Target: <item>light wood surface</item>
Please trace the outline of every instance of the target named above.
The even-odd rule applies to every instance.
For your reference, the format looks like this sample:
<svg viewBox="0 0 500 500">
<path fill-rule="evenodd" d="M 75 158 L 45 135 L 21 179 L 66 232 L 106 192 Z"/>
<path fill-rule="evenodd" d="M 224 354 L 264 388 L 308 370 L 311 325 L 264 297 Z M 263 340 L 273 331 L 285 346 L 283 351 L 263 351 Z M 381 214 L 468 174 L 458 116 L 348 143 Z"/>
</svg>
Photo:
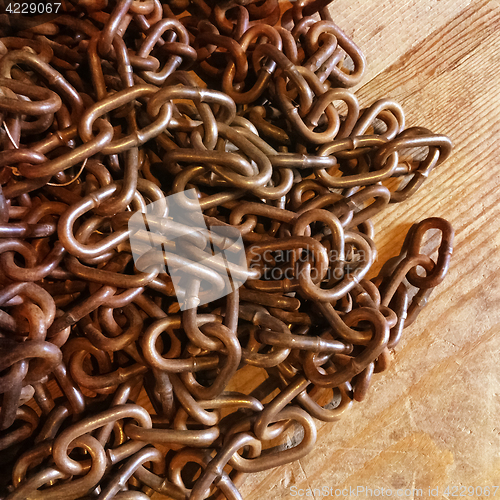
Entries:
<svg viewBox="0 0 500 500">
<path fill-rule="evenodd" d="M 430 216 L 439 216 L 449 219 L 456 231 L 455 248 L 450 271 L 444 283 L 435 290 L 427 307 L 412 326 L 405 330 L 403 339 L 395 350 L 392 367 L 386 372 L 376 376 L 367 399 L 336 423 L 318 423 L 318 441 L 314 451 L 298 462 L 269 471 L 250 475 L 241 490 L 245 500 L 293 498 L 291 488 L 357 488 L 422 489 L 423 496 L 412 495 L 408 498 L 453 498 L 451 488 L 445 496 L 445 486 L 473 486 L 500 485 L 500 365 L 498 358 L 500 343 L 500 193 L 500 6 L 498 1 L 435 0 L 386 1 L 364 0 L 337 0 L 332 5 L 331 12 L 336 23 L 359 44 L 368 59 L 368 73 L 357 93 L 364 107 L 380 97 L 390 97 L 399 101 L 405 108 L 408 126 L 423 126 L 450 136 L 456 144 L 452 158 L 436 169 L 413 198 L 388 210 L 375 220 L 379 253 L 378 267 L 391 256 L 398 253 L 405 234 L 412 223 Z M 438 497 L 429 495 L 429 488 L 440 488 Z M 370 498 L 361 493 L 357 498 Z"/>
</svg>

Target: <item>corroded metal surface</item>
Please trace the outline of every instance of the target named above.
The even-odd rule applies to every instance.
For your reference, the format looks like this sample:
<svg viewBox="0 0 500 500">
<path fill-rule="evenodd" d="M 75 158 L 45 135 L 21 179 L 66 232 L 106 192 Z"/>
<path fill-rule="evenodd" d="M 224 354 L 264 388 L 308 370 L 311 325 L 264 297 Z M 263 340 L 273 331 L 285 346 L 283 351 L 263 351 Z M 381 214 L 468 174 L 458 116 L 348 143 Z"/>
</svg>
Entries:
<svg viewBox="0 0 500 500">
<path fill-rule="evenodd" d="M 323 1 L 297 1 L 284 13 L 277 0 L 207 4 L 203 0 L 159 2 L 155 0 L 79 1 L 64 4 L 65 12 L 43 23 L 18 22 L 16 34 L 3 25 L 0 40 L 0 350 L 0 443 L 2 465 L 9 468 L 0 493 L 6 499 L 45 498 L 145 499 L 155 491 L 176 499 L 237 498 L 245 475 L 297 460 L 312 450 L 317 436 L 314 420 L 335 421 L 366 395 L 373 375 L 386 369 L 404 328 L 412 323 L 448 270 L 454 231 L 444 219 L 429 218 L 412 227 L 399 256 L 388 261 L 377 277 L 367 280 L 376 255 L 372 217 L 390 204 L 406 200 L 451 152 L 451 140 L 421 127 L 405 128 L 404 112 L 397 103 L 385 98 L 362 110 L 351 87 L 360 82 L 366 63 L 361 50 L 333 22 Z M 247 266 L 233 266 L 230 273 L 246 282 L 226 297 L 199 305 L 205 291 L 220 286 L 220 271 L 215 262 L 197 259 L 208 240 L 194 234 L 177 259 L 190 276 L 182 312 L 171 277 L 152 254 L 143 255 L 140 266 L 132 257 L 129 222 L 133 214 L 186 189 L 195 189 L 207 225 L 237 228 L 245 243 Z M 266 374 L 269 388 L 248 394 L 227 390 L 247 364 Z M 292 424 L 302 427 L 302 441 L 290 449 L 264 449 L 276 444 Z M 441 241 L 435 260 L 423 250 L 430 230 L 439 230 Z M 222 251 L 227 242 L 221 237 L 210 242 Z M 334 405 L 322 402 L 333 388 Z M 202 469 L 198 478 L 190 466 L 194 461 Z M 173 223 L 158 217 L 158 227 Z"/>
</svg>

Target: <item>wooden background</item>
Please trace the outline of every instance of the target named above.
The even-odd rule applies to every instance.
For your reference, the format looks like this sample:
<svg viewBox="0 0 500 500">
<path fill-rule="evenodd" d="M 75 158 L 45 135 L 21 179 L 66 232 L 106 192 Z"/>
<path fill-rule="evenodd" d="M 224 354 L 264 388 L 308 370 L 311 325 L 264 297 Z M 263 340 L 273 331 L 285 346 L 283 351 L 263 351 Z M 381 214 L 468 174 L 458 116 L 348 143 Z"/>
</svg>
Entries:
<svg viewBox="0 0 500 500">
<path fill-rule="evenodd" d="M 357 93 L 362 105 L 367 106 L 380 97 L 392 97 L 402 104 L 406 112 L 407 126 L 423 126 L 450 136 L 455 144 L 452 158 L 436 169 L 418 193 L 407 202 L 392 207 L 375 220 L 380 265 L 397 252 L 411 223 L 430 216 L 446 217 L 456 230 L 455 248 L 451 269 L 445 281 L 435 291 L 428 306 L 406 333 L 395 350 L 393 364 L 387 372 L 376 376 L 368 397 L 337 423 L 318 423 L 318 441 L 314 451 L 298 462 L 276 469 L 249 476 L 241 490 L 246 500 L 292 498 L 290 487 L 305 488 L 339 488 L 364 486 L 370 488 L 423 488 L 424 498 L 453 498 L 442 493 L 447 485 L 483 486 L 500 484 L 500 364 L 497 360 L 500 346 L 500 193 L 500 6 L 498 1 L 444 0 L 335 0 L 331 8 L 334 21 L 357 42 L 367 57 L 368 71 Z M 440 487 L 439 497 L 429 497 L 428 488 Z"/>
</svg>

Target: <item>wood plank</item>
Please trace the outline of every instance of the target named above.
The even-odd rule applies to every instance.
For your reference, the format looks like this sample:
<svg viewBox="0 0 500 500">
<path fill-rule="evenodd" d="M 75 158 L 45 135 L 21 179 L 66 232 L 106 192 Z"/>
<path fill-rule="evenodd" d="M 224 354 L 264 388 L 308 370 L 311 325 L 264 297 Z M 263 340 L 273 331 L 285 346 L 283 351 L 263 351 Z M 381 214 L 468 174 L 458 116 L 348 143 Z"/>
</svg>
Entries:
<svg viewBox="0 0 500 500">
<path fill-rule="evenodd" d="M 370 0 L 336 0 L 329 7 L 334 22 L 354 40 L 362 50 L 368 62 L 368 68 L 364 79 L 358 87 L 371 80 L 396 61 L 419 45 L 430 34 L 445 26 L 471 4 L 471 0 L 393 0 L 386 2 L 378 2 Z"/>
</svg>

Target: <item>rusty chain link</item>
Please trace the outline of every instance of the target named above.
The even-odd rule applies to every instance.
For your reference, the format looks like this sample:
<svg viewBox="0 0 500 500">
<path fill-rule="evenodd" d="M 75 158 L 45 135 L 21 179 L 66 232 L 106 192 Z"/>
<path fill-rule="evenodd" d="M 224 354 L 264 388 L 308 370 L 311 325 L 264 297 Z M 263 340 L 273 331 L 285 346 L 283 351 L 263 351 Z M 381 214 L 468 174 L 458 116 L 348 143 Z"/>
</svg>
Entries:
<svg viewBox="0 0 500 500">
<path fill-rule="evenodd" d="M 412 226 L 399 255 L 389 260 L 375 277 L 376 235 L 371 219 L 391 204 L 407 200 L 451 153 L 451 140 L 422 127 L 406 128 L 402 106 L 387 98 L 363 108 L 352 89 L 361 81 L 367 63 L 359 47 L 333 22 L 326 0 L 299 0 L 288 6 L 275 0 L 213 2 L 200 0 L 64 0 L 59 15 L 0 24 L 0 463 L 8 471 L 0 480 L 0 499 L 99 499 L 144 500 L 156 493 L 176 500 L 214 498 L 241 499 L 239 488 L 247 475 L 298 460 L 313 449 L 316 439 L 315 419 L 335 422 L 366 396 L 374 375 L 390 367 L 391 352 L 447 273 L 452 252 L 453 230 L 447 221 L 433 217 Z M 211 234 L 191 232 L 172 218 L 164 197 L 193 191 Z M 228 230 L 236 230 L 243 240 L 246 262 L 226 264 L 232 280 L 245 283 L 215 300 L 205 300 L 212 291 L 223 291 L 225 267 L 214 257 L 203 258 L 207 243 L 221 251 L 232 251 Z M 183 267 L 188 275 L 185 294 L 176 294 L 175 280 L 164 264 Z M 145 249 L 152 242 L 167 251 L 182 248 L 177 254 L 149 250 L 134 260 L 132 234 Z M 149 232 L 134 231 L 134 213 L 147 214 Z M 179 197 L 188 227 L 192 198 Z M 292 432 L 302 435 L 301 442 L 286 446 Z M 186 239 L 172 244 L 165 231 Z"/>
</svg>

